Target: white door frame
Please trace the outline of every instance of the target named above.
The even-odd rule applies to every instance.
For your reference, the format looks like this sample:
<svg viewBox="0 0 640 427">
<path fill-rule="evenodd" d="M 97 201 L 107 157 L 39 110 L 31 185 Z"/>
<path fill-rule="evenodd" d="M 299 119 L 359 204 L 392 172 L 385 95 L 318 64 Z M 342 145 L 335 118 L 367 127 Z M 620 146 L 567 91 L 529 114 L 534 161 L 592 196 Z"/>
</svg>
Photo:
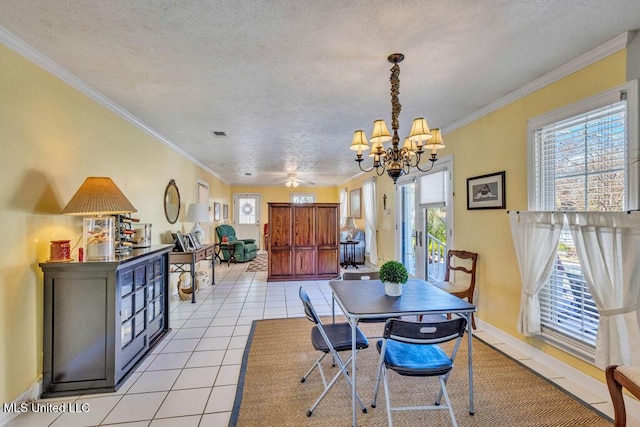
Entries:
<svg viewBox="0 0 640 427">
<path fill-rule="evenodd" d="M 424 175 L 441 171 L 446 169 L 448 172 L 446 214 L 447 216 L 447 249 L 454 247 L 454 205 L 453 201 L 454 193 L 453 170 L 453 155 L 449 155 L 438 160 L 432 169 L 427 172 L 421 172 L 414 169 L 411 173 L 398 179 L 397 185 L 404 185 L 415 181 L 415 190 L 416 194 L 415 201 L 415 220 L 417 236 L 416 237 L 415 256 L 415 269 L 416 273 L 415 277 L 421 279 L 426 279 L 425 257 L 426 231 L 424 213 L 426 206 L 420 205 L 420 177 Z M 401 219 L 397 216 L 400 213 L 398 197 L 396 197 L 396 212 L 395 237 L 396 259 L 401 259 L 401 248 L 400 233 Z M 422 235 L 420 239 L 420 232 Z"/>
</svg>

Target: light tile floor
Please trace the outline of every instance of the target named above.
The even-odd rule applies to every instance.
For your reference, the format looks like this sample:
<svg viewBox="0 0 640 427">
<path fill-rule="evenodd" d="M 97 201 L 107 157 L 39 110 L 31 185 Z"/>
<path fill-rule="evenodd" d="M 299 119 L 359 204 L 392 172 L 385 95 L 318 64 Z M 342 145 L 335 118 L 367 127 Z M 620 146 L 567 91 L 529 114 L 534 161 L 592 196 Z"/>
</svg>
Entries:
<svg viewBox="0 0 640 427">
<path fill-rule="evenodd" d="M 13 419 L 8 425 L 12 427 L 35 426 L 73 427 L 106 425 L 131 427 L 192 426 L 224 426 L 228 424 L 234 401 L 242 357 L 253 319 L 261 319 L 305 316 L 298 295 L 298 287 L 303 286 L 308 293 L 317 311 L 322 315 L 331 315 L 331 292 L 327 281 L 266 282 L 267 272 L 245 273 L 247 264 L 216 265 L 216 285 L 199 290 L 196 304 L 174 298 L 170 303 L 170 321 L 171 331 L 116 393 L 45 400 L 54 403 L 75 403 L 79 409 L 86 403 L 91 410 L 81 413 L 26 412 Z M 610 405 L 601 398 L 590 396 L 568 378 L 553 378 L 570 392 L 573 386 L 577 395 L 607 414 L 611 414 Z M 535 367 L 535 362 L 513 350 L 513 355 Z M 479 328 L 478 335 L 491 342 L 492 337 Z M 493 339 L 494 343 L 509 351 L 499 340 Z"/>
</svg>

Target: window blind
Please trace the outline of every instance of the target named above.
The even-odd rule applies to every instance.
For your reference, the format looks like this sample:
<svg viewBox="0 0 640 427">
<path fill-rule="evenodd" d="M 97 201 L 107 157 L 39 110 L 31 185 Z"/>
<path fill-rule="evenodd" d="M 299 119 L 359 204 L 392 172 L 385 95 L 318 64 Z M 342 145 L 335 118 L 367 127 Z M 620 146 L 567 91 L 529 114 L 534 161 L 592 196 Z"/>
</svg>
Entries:
<svg viewBox="0 0 640 427">
<path fill-rule="evenodd" d="M 621 211 L 627 207 L 628 153 L 628 143 L 627 102 L 625 98 L 618 102 L 610 103 L 580 114 L 533 129 L 535 180 L 535 208 L 539 210 L 570 211 Z M 539 295 L 543 333 L 558 336 L 569 347 L 589 348 L 593 351 L 599 320 L 599 315 L 583 276 L 570 230 L 562 230 L 556 263 L 548 283 L 544 286 Z"/>
</svg>

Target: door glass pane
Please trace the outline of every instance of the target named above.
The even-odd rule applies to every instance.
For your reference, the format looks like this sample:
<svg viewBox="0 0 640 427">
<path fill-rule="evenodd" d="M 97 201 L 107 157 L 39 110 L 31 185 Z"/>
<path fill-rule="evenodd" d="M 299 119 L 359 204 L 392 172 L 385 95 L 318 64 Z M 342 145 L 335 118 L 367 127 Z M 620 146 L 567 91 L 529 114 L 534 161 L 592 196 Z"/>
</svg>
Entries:
<svg viewBox="0 0 640 427">
<path fill-rule="evenodd" d="M 250 198 L 238 197 L 239 212 L 238 221 L 240 225 L 251 225 L 257 223 L 256 212 L 256 198 Z"/>
<path fill-rule="evenodd" d="M 399 214 L 400 222 L 400 235 L 401 261 L 407 269 L 410 275 L 415 275 L 415 224 L 415 183 L 400 186 L 399 192 L 400 200 L 400 210 Z"/>
<path fill-rule="evenodd" d="M 439 281 L 444 280 L 446 247 L 446 232 L 447 228 L 446 219 L 446 207 L 440 206 L 438 207 L 430 207 L 426 208 L 426 222 L 427 250 L 425 254 L 426 277 L 430 280 Z"/>
</svg>

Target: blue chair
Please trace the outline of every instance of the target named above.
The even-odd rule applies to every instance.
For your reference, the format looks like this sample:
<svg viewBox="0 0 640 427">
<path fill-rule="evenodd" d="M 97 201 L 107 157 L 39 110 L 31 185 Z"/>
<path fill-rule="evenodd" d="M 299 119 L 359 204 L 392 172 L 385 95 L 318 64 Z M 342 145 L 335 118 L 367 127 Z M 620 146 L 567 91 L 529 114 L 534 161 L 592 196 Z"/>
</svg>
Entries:
<svg viewBox="0 0 640 427">
<path fill-rule="evenodd" d="M 380 357 L 372 405 L 375 409 L 381 377 L 383 379 L 389 427 L 393 425 L 391 411 L 406 410 L 413 410 L 448 409 L 454 427 L 457 425 L 450 400 L 447 391 L 446 384 L 466 326 L 466 318 L 456 318 L 452 320 L 421 323 L 409 322 L 396 319 L 390 319 L 386 322 L 383 339 L 378 341 L 377 346 Z M 417 377 L 439 377 L 440 390 L 435 400 L 435 404 L 428 406 L 392 407 L 389 393 L 388 380 L 388 370 L 395 371 L 398 375 Z M 456 340 L 450 356 L 438 345 L 452 340 Z M 446 402 L 445 406 L 439 405 L 443 395 Z"/>
<path fill-rule="evenodd" d="M 352 381 L 347 371 L 346 366 L 351 360 L 351 356 L 344 363 L 338 353 L 345 351 L 351 352 L 352 346 L 351 336 L 352 332 L 351 327 L 349 323 L 334 323 L 323 325 L 317 313 L 312 305 L 308 295 L 301 286 L 299 292 L 299 296 L 303 304 L 306 316 L 311 321 L 315 324 L 311 332 L 311 339 L 313 347 L 323 353 L 306 374 L 302 377 L 301 382 L 304 383 L 310 374 L 318 367 L 324 386 L 324 391 L 307 412 L 307 417 L 310 417 L 317 406 L 340 377 L 343 374 L 350 388 L 352 385 Z M 334 363 L 338 365 L 339 370 L 335 375 L 331 381 L 327 383 L 321 362 L 330 353 L 333 357 Z M 357 350 L 368 348 L 369 344 L 367 339 L 358 327 L 356 331 L 356 346 Z M 359 395 L 356 396 L 362 408 L 363 413 L 368 412 Z"/>
</svg>

